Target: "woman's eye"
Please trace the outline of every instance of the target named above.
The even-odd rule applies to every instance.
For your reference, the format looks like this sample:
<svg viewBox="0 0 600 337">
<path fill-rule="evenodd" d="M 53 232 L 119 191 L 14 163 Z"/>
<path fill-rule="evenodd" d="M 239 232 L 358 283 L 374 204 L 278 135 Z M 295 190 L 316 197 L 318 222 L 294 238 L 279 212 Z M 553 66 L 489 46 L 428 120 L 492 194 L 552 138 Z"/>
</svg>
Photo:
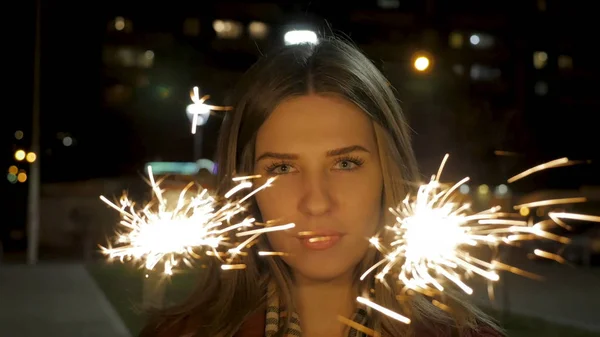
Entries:
<svg viewBox="0 0 600 337">
<path fill-rule="evenodd" d="M 342 170 L 350 170 L 355 169 L 358 165 L 355 163 L 351 161 L 347 160 L 342 160 L 336 164 L 336 168 Z"/>
<path fill-rule="evenodd" d="M 273 167 L 270 169 L 269 170 L 270 173 L 277 174 L 286 174 L 290 173 L 295 172 L 293 167 L 290 165 L 285 164 L 281 164 Z"/>
<path fill-rule="evenodd" d="M 279 173 L 288 173 L 290 169 L 291 168 L 287 165 L 280 165 L 280 166 L 276 168 L 276 172 Z"/>
</svg>

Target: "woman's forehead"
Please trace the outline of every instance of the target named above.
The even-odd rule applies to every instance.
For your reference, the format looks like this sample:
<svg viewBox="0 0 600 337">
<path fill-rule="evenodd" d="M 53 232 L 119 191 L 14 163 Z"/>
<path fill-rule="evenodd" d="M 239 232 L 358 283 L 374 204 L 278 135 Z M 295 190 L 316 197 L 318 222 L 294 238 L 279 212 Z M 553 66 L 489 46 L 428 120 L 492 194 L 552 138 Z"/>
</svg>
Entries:
<svg viewBox="0 0 600 337">
<path fill-rule="evenodd" d="M 291 98 L 278 105 L 259 130 L 257 137 L 257 148 L 261 148 L 261 143 L 284 148 L 297 146 L 305 144 L 320 144 L 337 147 L 348 146 L 358 142 L 363 146 L 368 146 L 374 142 L 372 123 L 369 117 L 354 104 L 342 98 L 334 96 L 308 95 Z"/>
</svg>

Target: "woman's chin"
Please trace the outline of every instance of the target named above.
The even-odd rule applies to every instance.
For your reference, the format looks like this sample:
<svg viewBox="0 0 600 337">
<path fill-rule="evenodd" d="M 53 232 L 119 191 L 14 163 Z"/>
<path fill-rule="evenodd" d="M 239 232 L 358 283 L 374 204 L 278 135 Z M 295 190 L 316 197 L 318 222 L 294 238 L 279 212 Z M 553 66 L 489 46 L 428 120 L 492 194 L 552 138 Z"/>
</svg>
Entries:
<svg viewBox="0 0 600 337">
<path fill-rule="evenodd" d="M 351 282 L 352 280 L 352 271 L 354 269 L 350 266 L 347 268 L 340 268 L 340 266 L 329 266 L 321 264 L 317 264 L 315 265 L 291 267 L 297 281 L 300 278 L 306 281 L 313 282 L 326 283 L 347 280 Z"/>
</svg>

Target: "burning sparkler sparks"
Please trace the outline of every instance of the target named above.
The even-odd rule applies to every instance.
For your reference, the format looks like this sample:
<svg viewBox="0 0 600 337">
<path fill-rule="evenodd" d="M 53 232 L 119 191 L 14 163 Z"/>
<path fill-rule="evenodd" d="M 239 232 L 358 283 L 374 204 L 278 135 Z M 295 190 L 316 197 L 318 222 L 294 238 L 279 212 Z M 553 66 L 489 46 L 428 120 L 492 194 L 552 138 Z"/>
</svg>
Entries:
<svg viewBox="0 0 600 337">
<path fill-rule="evenodd" d="M 473 290 L 464 280 L 476 274 L 492 282 L 499 280 L 498 270 L 504 270 L 524 276 L 533 277 L 537 276 L 522 270 L 505 264 L 494 259 L 486 260 L 471 255 L 469 248 L 485 246 L 496 248 L 500 245 L 511 245 L 523 240 L 544 239 L 554 240 L 563 243 L 569 243 L 569 238 L 560 236 L 546 230 L 553 224 L 560 224 L 562 219 L 577 219 L 600 222 L 600 217 L 568 213 L 549 213 L 550 219 L 535 223 L 526 220 L 517 213 L 505 213 L 497 206 L 478 213 L 471 212 L 469 204 L 460 202 L 455 193 L 460 186 L 468 181 L 468 176 L 452 186 L 446 186 L 439 181 L 448 156 L 446 154 L 437 173 L 431 178 L 430 182 L 421 186 L 415 196 L 407 196 L 397 208 L 390 210 L 396 219 L 395 223 L 385 228 L 387 232 L 383 237 L 391 237 L 391 240 L 374 237 L 369 240 L 384 256 L 382 260 L 372 266 L 361 276 L 361 280 L 379 268 L 376 279 L 386 284 L 386 276 L 394 276 L 405 289 L 429 295 L 443 292 L 447 285 L 456 286 L 468 294 L 472 294 Z M 513 182 L 535 172 L 550 168 L 577 164 L 566 157 L 537 166 L 511 178 L 508 182 Z M 527 206 L 534 207 L 570 203 L 583 202 L 586 198 L 566 198 L 540 201 L 525 205 L 516 205 L 515 210 Z M 410 323 L 409 319 L 369 301 L 365 298 L 359 296 L 358 301 L 404 323 Z M 534 255 L 561 261 L 561 256 L 535 248 Z"/>
<path fill-rule="evenodd" d="M 243 269 L 243 264 L 229 264 L 238 255 L 242 253 L 243 248 L 264 232 L 289 229 L 295 224 L 278 225 L 260 228 L 255 228 L 255 218 L 246 218 L 238 222 L 232 220 L 245 211 L 244 203 L 256 193 L 272 184 L 274 178 L 267 179 L 265 183 L 252 191 L 242 198 L 236 201 L 229 199 L 238 193 L 253 186 L 252 180 L 258 176 L 237 177 L 232 180 L 240 182 L 225 195 L 226 202 L 222 205 L 205 189 L 194 195 L 190 195 L 193 183 L 188 184 L 181 192 L 175 203 L 164 195 L 159 182 L 155 182 L 150 165 L 148 169 L 150 184 L 156 200 L 139 210 L 135 208 L 135 203 L 123 195 L 117 205 L 103 196 L 99 198 L 121 214 L 121 231 L 117 236 L 116 247 L 101 247 L 104 254 L 111 258 L 117 258 L 121 260 L 143 260 L 146 268 L 151 270 L 162 261 L 165 274 L 172 274 L 172 268 L 182 261 L 190 267 L 192 260 L 200 256 L 194 251 L 201 248 L 211 255 L 221 258 L 225 255 L 217 248 L 229 247 L 222 269 Z M 249 235 L 248 239 L 237 245 L 229 239 L 234 231 L 238 237 Z"/>
</svg>

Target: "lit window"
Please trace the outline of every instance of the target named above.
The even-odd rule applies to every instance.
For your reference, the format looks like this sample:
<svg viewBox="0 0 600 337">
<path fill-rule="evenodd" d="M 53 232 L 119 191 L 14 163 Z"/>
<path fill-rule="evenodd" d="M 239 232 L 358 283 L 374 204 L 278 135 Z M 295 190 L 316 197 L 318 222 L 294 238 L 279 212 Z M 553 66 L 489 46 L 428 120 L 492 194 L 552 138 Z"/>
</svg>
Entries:
<svg viewBox="0 0 600 337">
<path fill-rule="evenodd" d="M 125 28 L 125 19 L 122 17 L 116 17 L 114 21 L 114 26 L 116 30 L 121 31 Z"/>
<path fill-rule="evenodd" d="M 144 68 L 148 68 L 152 67 L 154 59 L 154 52 L 151 50 L 145 50 L 147 51 L 138 54 L 138 59 L 137 63 L 139 67 Z"/>
<path fill-rule="evenodd" d="M 268 34 L 269 30 L 268 26 L 265 23 L 257 21 L 254 21 L 249 24 L 248 29 L 249 33 L 252 38 L 260 39 L 264 39 Z"/>
<path fill-rule="evenodd" d="M 72 146 L 73 144 L 73 138 L 69 136 L 67 136 L 63 138 L 62 141 L 63 146 L 68 147 Z"/>
<path fill-rule="evenodd" d="M 491 81 L 496 79 L 500 77 L 501 73 L 500 69 L 495 68 L 484 65 L 478 64 L 473 64 L 470 69 L 470 76 L 472 80 L 477 81 Z"/>
<path fill-rule="evenodd" d="M 464 42 L 464 39 L 462 34 L 458 32 L 452 32 L 449 36 L 449 45 L 453 48 L 458 49 L 462 47 Z"/>
<path fill-rule="evenodd" d="M 119 16 L 112 20 L 110 26 L 109 24 L 109 29 L 118 31 L 127 32 L 131 32 L 132 30 L 132 24 L 131 20 L 126 19 L 123 17 Z"/>
<path fill-rule="evenodd" d="M 243 26 L 238 22 L 230 20 L 215 20 L 213 23 L 213 28 L 219 38 L 224 39 L 232 39 L 239 38 L 242 34 L 243 30 Z"/>
<path fill-rule="evenodd" d="M 136 62 L 135 52 L 132 49 L 128 48 L 120 48 L 115 51 L 115 56 L 117 63 L 123 66 L 128 67 L 134 66 Z"/>
<path fill-rule="evenodd" d="M 482 33 L 474 33 L 470 35 L 469 40 L 470 43 L 473 48 L 481 49 L 485 49 L 493 47 L 495 45 L 495 41 L 494 37 L 488 34 Z"/>
<path fill-rule="evenodd" d="M 569 69 L 573 68 L 573 60 L 571 56 L 565 55 L 560 55 L 558 58 L 558 65 L 560 69 Z"/>
<path fill-rule="evenodd" d="M 535 68 L 537 69 L 541 69 L 545 67 L 547 63 L 548 59 L 548 56 L 546 52 L 542 51 L 535 51 L 533 55 L 533 63 Z"/>
<path fill-rule="evenodd" d="M 124 46 L 122 47 L 106 47 L 103 51 L 103 60 L 105 64 L 113 66 L 128 67 L 134 67 L 149 68 L 153 66 L 155 55 L 154 51 L 150 50 L 140 50 Z"/>
</svg>

